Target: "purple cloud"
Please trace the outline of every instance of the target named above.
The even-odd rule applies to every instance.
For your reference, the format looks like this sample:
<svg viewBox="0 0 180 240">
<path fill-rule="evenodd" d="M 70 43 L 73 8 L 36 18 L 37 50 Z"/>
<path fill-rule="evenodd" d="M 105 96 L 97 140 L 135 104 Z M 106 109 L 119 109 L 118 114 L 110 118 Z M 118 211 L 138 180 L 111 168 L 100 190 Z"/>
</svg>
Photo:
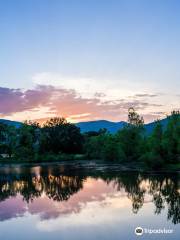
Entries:
<svg viewBox="0 0 180 240">
<path fill-rule="evenodd" d="M 127 109 L 133 106 L 137 110 L 141 111 L 149 108 L 150 107 L 158 107 L 162 105 L 149 103 L 138 99 L 139 98 L 130 100 L 124 99 L 104 101 L 96 96 L 90 99 L 81 97 L 75 90 L 59 88 L 51 86 L 38 85 L 35 89 L 31 89 L 24 91 L 20 89 L 16 89 L 4 88 L 0 87 L 0 116 L 9 116 L 15 113 L 20 113 L 26 111 L 31 111 L 33 116 L 33 112 L 38 111 L 43 107 L 47 107 L 47 118 L 49 113 L 53 113 L 56 115 L 67 117 L 74 119 L 81 118 L 78 120 L 101 119 L 111 119 L 117 121 L 122 119 L 126 119 L 127 113 Z"/>
</svg>

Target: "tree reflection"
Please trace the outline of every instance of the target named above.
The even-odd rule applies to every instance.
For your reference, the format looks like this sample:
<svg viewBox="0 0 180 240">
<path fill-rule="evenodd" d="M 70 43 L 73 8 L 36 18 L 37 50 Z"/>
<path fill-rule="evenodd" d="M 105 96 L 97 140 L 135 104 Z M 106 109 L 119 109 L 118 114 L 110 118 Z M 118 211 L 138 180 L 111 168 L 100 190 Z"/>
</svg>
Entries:
<svg viewBox="0 0 180 240">
<path fill-rule="evenodd" d="M 19 193 L 27 203 L 31 202 L 45 194 L 50 199 L 54 201 L 66 201 L 74 194 L 83 188 L 83 184 L 87 177 L 100 178 L 108 184 L 112 184 L 117 191 L 124 191 L 132 203 L 132 212 L 137 213 L 147 201 L 153 202 L 155 207 L 154 213 L 159 215 L 166 206 L 167 208 L 167 219 L 172 221 L 172 223 L 176 224 L 180 223 L 180 182 L 178 173 L 173 175 L 165 174 L 154 175 L 135 173 L 125 173 L 117 174 L 117 172 L 107 171 L 100 172 L 96 171 L 87 171 L 87 169 L 76 169 L 76 170 L 68 168 L 67 172 L 62 165 L 59 169 L 55 168 L 35 168 L 31 169 L 25 168 L 16 169 L 16 171 L 10 172 L 6 169 L 3 173 L 1 169 L 0 176 L 0 201 L 4 201 L 10 197 L 17 196 Z"/>
<path fill-rule="evenodd" d="M 167 212 L 168 212 L 167 216 L 168 220 L 170 220 L 175 224 L 180 223 L 180 184 L 179 174 L 174 173 L 173 176 L 168 174 L 164 175 L 165 174 L 153 175 L 146 175 L 135 173 L 137 174 L 122 174 L 118 177 L 115 178 L 114 183 L 118 190 L 124 189 L 127 194 L 128 198 L 132 200 L 132 211 L 136 214 L 143 205 L 145 201 L 145 195 L 151 196 L 151 200 L 155 206 L 155 214 L 160 214 L 163 209 L 167 206 Z M 110 179 L 106 179 L 107 183 L 109 183 Z"/>
<path fill-rule="evenodd" d="M 0 201 L 6 200 L 8 198 L 13 196 L 17 196 L 19 193 L 27 203 L 31 202 L 35 199 L 39 197 L 44 193 L 49 199 L 53 199 L 55 201 L 64 201 L 69 199 L 72 195 L 80 190 L 83 186 L 83 179 L 78 176 L 71 176 L 61 175 L 57 176 L 53 175 L 48 175 L 34 176 L 30 173 L 27 175 L 19 175 L 17 181 L 17 175 L 12 174 L 6 177 L 2 175 L 0 177 Z"/>
</svg>

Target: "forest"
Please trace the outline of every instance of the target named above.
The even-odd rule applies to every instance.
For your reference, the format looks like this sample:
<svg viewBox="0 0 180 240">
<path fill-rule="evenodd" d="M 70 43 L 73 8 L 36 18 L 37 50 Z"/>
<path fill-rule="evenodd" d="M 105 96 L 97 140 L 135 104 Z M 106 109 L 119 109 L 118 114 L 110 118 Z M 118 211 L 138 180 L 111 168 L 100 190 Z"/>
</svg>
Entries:
<svg viewBox="0 0 180 240">
<path fill-rule="evenodd" d="M 159 120 L 155 121 L 155 126 L 151 134 L 147 134 L 144 128 L 144 120 L 132 107 L 128 111 L 128 124 L 124 126 L 121 130 L 114 134 L 109 133 L 106 129 L 101 129 L 97 132 L 94 131 L 88 132 L 82 134 L 77 126 L 66 121 L 66 119 L 57 117 L 47 120 L 45 124 L 41 127 L 38 122 L 27 121 L 23 123 L 19 128 L 0 123 L 0 159 L 2 162 L 6 161 L 19 162 L 34 161 L 32 162 L 71 160 L 101 160 L 114 163 L 118 163 L 139 164 L 143 167 L 155 169 L 160 169 L 166 165 L 170 165 L 176 167 L 180 165 L 180 111 L 172 111 L 171 115 L 168 116 L 168 123 L 165 129 Z"/>
</svg>

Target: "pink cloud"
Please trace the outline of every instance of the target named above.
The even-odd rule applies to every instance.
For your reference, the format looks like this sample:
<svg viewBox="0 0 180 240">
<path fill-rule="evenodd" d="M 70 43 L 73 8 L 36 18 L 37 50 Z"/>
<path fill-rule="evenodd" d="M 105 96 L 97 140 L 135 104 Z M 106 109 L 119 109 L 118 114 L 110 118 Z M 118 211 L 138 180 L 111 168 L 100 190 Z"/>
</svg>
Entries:
<svg viewBox="0 0 180 240">
<path fill-rule="evenodd" d="M 127 111 L 129 107 L 133 106 L 137 110 L 142 111 L 151 107 L 158 107 L 162 105 L 148 103 L 139 99 L 129 99 L 109 100 L 103 101 L 97 94 L 92 98 L 85 98 L 80 96 L 75 90 L 59 88 L 51 86 L 38 85 L 35 89 L 32 89 L 24 91 L 20 89 L 0 88 L 0 115 L 4 117 L 9 116 L 15 113 L 22 113 L 26 111 L 31 111 L 32 113 L 36 111 L 40 111 L 41 108 L 45 107 L 48 109 L 46 113 L 48 118 L 49 114 L 53 114 L 61 116 L 79 121 L 82 120 L 108 119 L 116 121 L 126 120 L 127 116 Z"/>
</svg>

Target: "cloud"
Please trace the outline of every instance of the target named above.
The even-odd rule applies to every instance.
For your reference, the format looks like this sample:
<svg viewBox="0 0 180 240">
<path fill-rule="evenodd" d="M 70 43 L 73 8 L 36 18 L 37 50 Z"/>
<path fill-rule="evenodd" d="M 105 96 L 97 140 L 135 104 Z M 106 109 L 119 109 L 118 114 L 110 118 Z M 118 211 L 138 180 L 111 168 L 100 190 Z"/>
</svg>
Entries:
<svg viewBox="0 0 180 240">
<path fill-rule="evenodd" d="M 32 78 L 34 84 L 43 85 L 48 85 L 46 84 L 60 88 L 69 89 L 74 89 L 78 92 L 81 92 L 81 95 L 85 97 L 91 97 L 95 94 L 94 93 L 95 88 L 97 92 L 101 92 L 102 88 L 102 84 L 99 83 L 98 80 L 90 77 L 76 76 L 62 75 L 64 74 L 49 72 L 39 72 L 41 73 L 36 73 Z M 103 90 L 105 90 L 105 86 L 104 85 Z"/>
<path fill-rule="evenodd" d="M 19 112 L 20 111 L 24 108 L 22 106 L 21 108 L 23 96 L 22 92 L 18 89 L 1 88 L 0 86 L 0 113 L 3 114 L 12 113 L 16 108 Z"/>
<path fill-rule="evenodd" d="M 94 95 L 94 97 L 101 98 L 106 97 L 106 94 L 105 94 L 101 92 L 96 92 Z"/>
<path fill-rule="evenodd" d="M 34 109 L 35 108 L 42 106 L 47 103 L 51 94 L 53 88 L 49 86 L 50 87 L 42 86 L 37 86 L 36 89 L 24 91 L 17 89 L 4 88 L 0 87 L 0 114 L 3 115 L 11 114 L 16 112 L 20 112 Z"/>
<path fill-rule="evenodd" d="M 146 97 L 156 97 L 160 95 L 156 94 L 150 94 L 145 93 L 141 94 L 135 94 L 134 97 L 142 98 L 141 97 L 143 98 Z"/>
<path fill-rule="evenodd" d="M 58 87 L 45 85 L 37 85 L 34 89 L 30 89 L 24 91 L 20 89 L 0 88 L 0 115 L 4 117 L 7 116 L 13 116 L 13 114 L 24 114 L 24 119 L 27 119 L 25 114 L 27 111 L 31 118 L 36 117 L 35 113 L 40 113 L 40 117 L 43 110 L 43 117 L 56 116 L 63 116 L 73 121 L 80 121 L 102 119 L 108 119 L 116 121 L 126 120 L 127 116 L 127 112 L 128 108 L 133 106 L 137 110 L 142 111 L 152 107 L 154 108 L 162 105 L 151 103 L 137 99 L 131 99 L 133 100 L 125 99 L 107 100 L 103 100 L 104 93 L 97 93 L 93 98 L 87 98 L 83 97 L 74 90 L 72 89 L 66 89 Z"/>
<path fill-rule="evenodd" d="M 57 72 L 38 72 L 40 73 L 35 73 L 32 77 L 32 81 L 36 86 L 36 84 L 41 85 L 50 85 L 66 89 L 73 89 L 76 91 L 81 93 L 81 96 L 86 98 L 88 97 L 93 98 L 91 97 L 101 98 L 118 99 L 120 95 L 121 96 L 125 97 L 126 96 L 131 95 L 140 88 L 137 85 L 133 86 L 129 86 L 129 82 L 128 79 L 119 79 L 118 77 L 118 80 L 106 77 L 101 78 L 93 76 L 94 75 L 88 76 L 83 76 L 83 74 L 78 74 L 76 73 L 72 74 L 74 75 Z"/>
</svg>

